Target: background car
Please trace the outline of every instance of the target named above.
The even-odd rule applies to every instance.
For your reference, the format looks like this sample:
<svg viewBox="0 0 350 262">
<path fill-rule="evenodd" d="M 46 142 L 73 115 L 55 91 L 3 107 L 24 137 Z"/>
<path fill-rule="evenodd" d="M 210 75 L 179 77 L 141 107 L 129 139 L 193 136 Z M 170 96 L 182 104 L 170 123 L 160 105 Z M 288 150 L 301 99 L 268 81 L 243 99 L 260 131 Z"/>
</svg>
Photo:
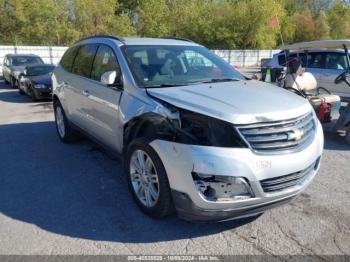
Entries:
<svg viewBox="0 0 350 262">
<path fill-rule="evenodd" d="M 322 87 L 340 96 L 345 100 L 350 100 L 350 89 L 345 83 L 337 84 L 334 83 L 335 78 L 344 71 L 349 69 L 349 64 L 346 56 L 344 52 L 340 50 L 309 50 L 307 57 L 305 52 L 290 52 L 288 59 L 292 59 L 298 57 L 301 59 L 302 66 L 309 72 L 313 74 L 317 81 L 318 87 Z M 271 68 L 271 78 L 274 82 L 286 65 L 286 60 L 285 53 L 281 52 L 273 55 L 272 59 L 261 68 L 262 78 L 264 81 L 267 68 Z"/>
<path fill-rule="evenodd" d="M 53 69 L 54 71 L 55 66 L 51 64 L 36 64 L 34 65 L 26 66 L 23 73 L 22 77 L 20 77 L 19 88 L 19 94 L 27 94 L 31 96 L 33 101 L 37 101 L 39 99 L 51 98 L 52 86 L 51 76 Z"/>
<path fill-rule="evenodd" d="M 19 76 L 23 73 L 25 66 L 32 64 L 44 64 L 43 60 L 38 56 L 36 55 L 27 54 L 23 55 L 24 54 L 7 54 L 4 58 L 3 66 L 2 71 L 3 69 L 3 77 L 5 81 L 5 83 L 10 83 L 13 88 L 17 88 L 19 83 Z"/>
</svg>

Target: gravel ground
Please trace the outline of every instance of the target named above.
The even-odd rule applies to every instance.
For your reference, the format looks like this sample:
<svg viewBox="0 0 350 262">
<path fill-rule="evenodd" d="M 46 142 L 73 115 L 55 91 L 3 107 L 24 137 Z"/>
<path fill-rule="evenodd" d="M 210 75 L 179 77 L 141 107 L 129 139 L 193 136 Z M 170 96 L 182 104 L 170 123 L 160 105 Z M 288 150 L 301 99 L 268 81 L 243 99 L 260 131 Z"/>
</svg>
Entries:
<svg viewBox="0 0 350 262">
<path fill-rule="evenodd" d="M 298 254 L 315 254 L 319 256 L 329 254 L 350 254 L 350 148 L 340 135 L 327 135 L 321 170 L 307 190 L 291 203 L 270 211 L 255 219 L 248 219 L 216 224 L 199 224 L 182 221 L 175 216 L 162 220 L 153 220 L 142 214 L 133 202 L 127 190 L 126 181 L 122 172 L 120 163 L 106 154 L 89 141 L 84 140 L 72 145 L 63 144 L 59 141 L 53 124 L 52 106 L 50 102 L 32 103 L 30 99 L 0 82 L 0 254 L 189 254 L 271 254 L 275 255 Z"/>
</svg>

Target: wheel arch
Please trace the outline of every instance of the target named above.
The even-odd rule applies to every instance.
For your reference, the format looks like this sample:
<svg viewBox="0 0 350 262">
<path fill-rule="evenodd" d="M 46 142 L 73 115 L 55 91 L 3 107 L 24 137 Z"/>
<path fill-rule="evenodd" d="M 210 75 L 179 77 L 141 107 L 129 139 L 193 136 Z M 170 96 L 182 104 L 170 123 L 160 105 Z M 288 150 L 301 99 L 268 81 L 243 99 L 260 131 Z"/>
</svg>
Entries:
<svg viewBox="0 0 350 262">
<path fill-rule="evenodd" d="M 171 137 L 174 137 L 175 129 L 172 124 L 170 120 L 166 117 L 160 114 L 152 112 L 148 112 L 141 115 L 134 117 L 124 125 L 123 134 L 123 153 L 125 153 L 129 144 L 135 139 L 143 137 L 150 142 L 158 138 L 163 139 L 171 139 Z"/>
</svg>

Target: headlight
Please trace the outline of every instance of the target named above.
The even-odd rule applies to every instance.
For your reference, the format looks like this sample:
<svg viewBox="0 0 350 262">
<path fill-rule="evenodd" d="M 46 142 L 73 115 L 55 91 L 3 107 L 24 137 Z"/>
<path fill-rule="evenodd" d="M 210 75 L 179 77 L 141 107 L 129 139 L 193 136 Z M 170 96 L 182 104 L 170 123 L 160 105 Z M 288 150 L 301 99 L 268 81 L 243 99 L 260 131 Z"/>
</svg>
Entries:
<svg viewBox="0 0 350 262">
<path fill-rule="evenodd" d="M 13 71 L 13 75 L 15 78 L 19 78 L 17 77 L 23 72 L 19 71 Z"/>
<path fill-rule="evenodd" d="M 205 146 L 226 147 L 248 147 L 245 143 L 241 138 L 237 132 L 232 124 L 227 122 L 203 115 L 180 109 L 180 126 L 178 130 L 177 142 L 189 144 L 201 145 Z"/>
<path fill-rule="evenodd" d="M 42 84 L 35 84 L 34 87 L 38 89 L 45 88 L 46 88 L 46 85 Z"/>
</svg>

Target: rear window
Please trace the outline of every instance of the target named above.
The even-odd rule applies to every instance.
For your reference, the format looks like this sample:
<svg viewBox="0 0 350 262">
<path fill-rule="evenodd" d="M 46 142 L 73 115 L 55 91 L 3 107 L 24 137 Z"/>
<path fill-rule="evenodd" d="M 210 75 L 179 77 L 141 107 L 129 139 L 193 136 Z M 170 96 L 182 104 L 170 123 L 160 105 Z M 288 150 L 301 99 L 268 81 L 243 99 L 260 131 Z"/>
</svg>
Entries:
<svg viewBox="0 0 350 262">
<path fill-rule="evenodd" d="M 61 60 L 60 64 L 66 71 L 71 72 L 72 67 L 74 60 L 74 59 L 79 48 L 78 46 L 74 46 L 70 48 L 65 52 L 65 53 L 62 59 Z"/>
</svg>

